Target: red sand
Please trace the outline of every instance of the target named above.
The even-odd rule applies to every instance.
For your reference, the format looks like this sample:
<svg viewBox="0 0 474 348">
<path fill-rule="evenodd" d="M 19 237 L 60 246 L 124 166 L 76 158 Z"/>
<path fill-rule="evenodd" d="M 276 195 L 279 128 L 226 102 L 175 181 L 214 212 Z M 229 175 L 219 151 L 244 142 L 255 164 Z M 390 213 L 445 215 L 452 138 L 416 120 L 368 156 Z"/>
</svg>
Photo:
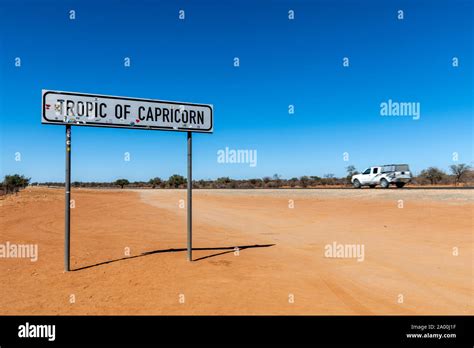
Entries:
<svg viewBox="0 0 474 348">
<path fill-rule="evenodd" d="M 186 247 L 186 210 L 179 207 L 179 199 L 185 199 L 185 190 L 72 190 L 76 206 L 72 211 L 72 272 L 63 273 L 64 197 L 62 189 L 29 188 L 16 195 L 0 199 L 1 243 L 38 243 L 39 260 L 0 258 L 0 314 L 324 314 L 473 314 L 472 194 L 456 190 L 436 192 L 437 197 L 420 192 L 388 190 L 335 190 L 331 193 L 298 190 L 194 191 L 194 247 L 208 250 L 194 250 L 194 263 L 186 262 L 186 251 L 158 252 L 165 249 Z M 324 257 L 325 246 L 334 242 L 364 245 L 364 261 Z M 243 249 L 236 257 L 233 246 L 256 246 Z M 397 199 L 404 199 L 404 209 L 397 208 Z M 124 248 L 130 248 L 130 258 L 125 259 Z M 459 256 L 453 256 L 453 247 L 459 248 Z M 294 200 L 294 209 L 289 208 L 289 199 Z M 397 303 L 402 294 L 404 303 Z"/>
</svg>

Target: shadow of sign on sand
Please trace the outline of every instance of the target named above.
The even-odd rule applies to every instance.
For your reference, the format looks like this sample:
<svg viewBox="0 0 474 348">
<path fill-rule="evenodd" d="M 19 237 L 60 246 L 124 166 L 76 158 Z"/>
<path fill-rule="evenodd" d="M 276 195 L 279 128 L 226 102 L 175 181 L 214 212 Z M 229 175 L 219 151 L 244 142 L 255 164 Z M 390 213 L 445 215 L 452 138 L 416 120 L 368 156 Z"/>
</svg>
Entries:
<svg viewBox="0 0 474 348">
<path fill-rule="evenodd" d="M 233 252 L 237 249 L 240 251 L 247 249 L 256 248 L 264 248 L 273 246 L 276 244 L 257 244 L 253 245 L 235 246 L 219 247 L 197 248 L 192 248 L 193 251 L 212 251 L 223 250 L 223 251 L 209 255 L 198 258 L 193 260 L 194 262 L 222 255 Z M 73 269 L 70 271 L 78 271 L 99 266 L 115 262 L 156 254 L 174 252 L 183 252 L 187 251 L 187 248 L 171 248 L 169 249 L 156 250 L 142 253 L 138 255 L 130 256 L 125 257 L 117 259 L 105 261 L 98 263 Z"/>
</svg>

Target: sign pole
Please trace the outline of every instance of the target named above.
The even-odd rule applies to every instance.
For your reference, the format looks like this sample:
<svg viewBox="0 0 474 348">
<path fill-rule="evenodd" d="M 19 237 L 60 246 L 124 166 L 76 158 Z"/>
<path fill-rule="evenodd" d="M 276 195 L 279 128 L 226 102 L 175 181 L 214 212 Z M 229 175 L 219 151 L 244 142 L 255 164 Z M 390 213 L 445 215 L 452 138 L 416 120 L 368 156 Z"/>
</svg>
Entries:
<svg viewBox="0 0 474 348">
<path fill-rule="evenodd" d="M 64 258 L 65 270 L 66 272 L 70 271 L 70 193 L 71 171 L 71 125 L 67 124 L 66 127 L 66 157 L 65 180 L 65 253 Z"/>
<path fill-rule="evenodd" d="M 192 132 L 188 131 L 187 134 L 187 255 L 188 261 L 192 261 Z"/>
</svg>

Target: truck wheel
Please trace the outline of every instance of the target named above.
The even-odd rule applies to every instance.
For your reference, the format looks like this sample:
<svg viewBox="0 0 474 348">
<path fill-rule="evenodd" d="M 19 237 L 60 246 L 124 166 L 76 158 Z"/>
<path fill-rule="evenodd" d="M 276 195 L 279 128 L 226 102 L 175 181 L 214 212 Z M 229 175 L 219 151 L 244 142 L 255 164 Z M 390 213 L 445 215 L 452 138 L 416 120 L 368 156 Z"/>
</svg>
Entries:
<svg viewBox="0 0 474 348">
<path fill-rule="evenodd" d="M 406 183 L 401 182 L 397 182 L 396 185 L 397 188 L 403 188 L 405 184 Z"/>
<path fill-rule="evenodd" d="M 385 179 L 383 178 L 380 182 L 381 187 L 384 188 L 388 188 L 389 186 L 389 182 Z"/>
<path fill-rule="evenodd" d="M 360 184 L 359 180 L 355 179 L 353 183 L 353 187 L 359 189 L 357 188 L 361 188 L 361 184 Z"/>
</svg>

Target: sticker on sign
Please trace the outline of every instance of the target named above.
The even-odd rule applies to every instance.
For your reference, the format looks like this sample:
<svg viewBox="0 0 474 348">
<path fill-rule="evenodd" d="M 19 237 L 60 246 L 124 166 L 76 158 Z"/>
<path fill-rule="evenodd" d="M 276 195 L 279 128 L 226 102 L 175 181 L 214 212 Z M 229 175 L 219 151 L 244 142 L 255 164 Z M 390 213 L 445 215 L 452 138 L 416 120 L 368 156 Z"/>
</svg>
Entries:
<svg viewBox="0 0 474 348">
<path fill-rule="evenodd" d="M 82 93 L 42 90 L 42 123 L 48 124 L 93 126 L 117 128 L 124 128 L 177 131 L 186 131 L 212 133 L 213 129 L 213 105 L 170 101 L 102 95 L 98 95 Z"/>
</svg>

